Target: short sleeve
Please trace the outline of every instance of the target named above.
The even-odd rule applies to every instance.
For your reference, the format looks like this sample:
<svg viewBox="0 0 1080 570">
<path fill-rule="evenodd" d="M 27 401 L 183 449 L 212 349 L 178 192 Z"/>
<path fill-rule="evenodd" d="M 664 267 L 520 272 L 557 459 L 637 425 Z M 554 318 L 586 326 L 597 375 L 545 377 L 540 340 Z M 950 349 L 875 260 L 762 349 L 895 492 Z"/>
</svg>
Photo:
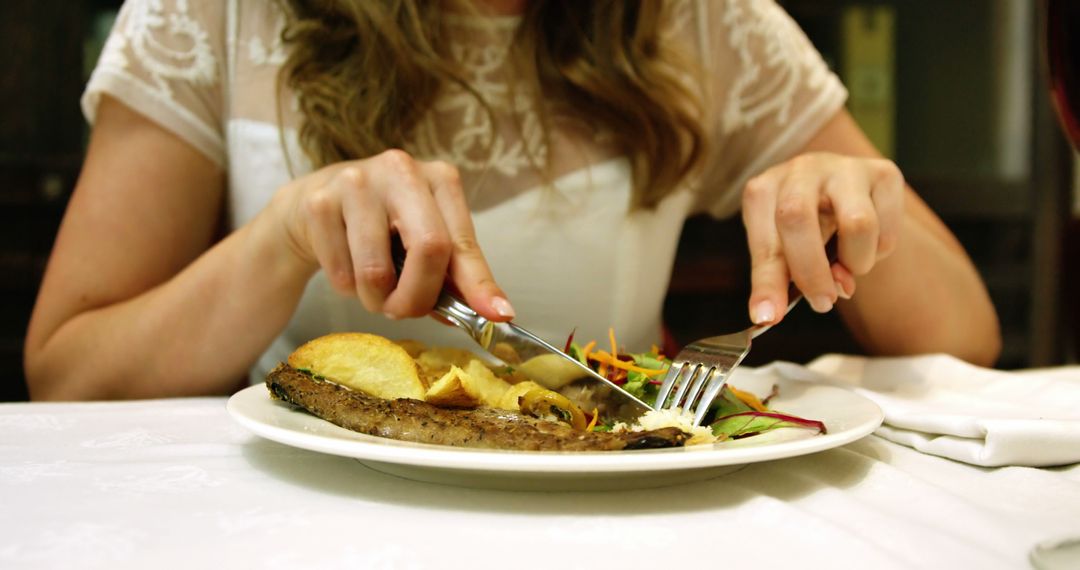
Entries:
<svg viewBox="0 0 1080 570">
<path fill-rule="evenodd" d="M 102 94 L 111 96 L 175 134 L 220 165 L 225 164 L 222 79 L 225 75 L 225 2 L 221 0 L 125 0 L 82 97 L 81 104 L 86 119 L 93 124 Z"/>
<path fill-rule="evenodd" d="M 742 189 L 748 179 L 770 167 L 794 156 L 845 105 L 847 91 L 797 24 L 774 0 L 702 0 L 697 6 L 704 83 L 702 91 L 706 101 L 706 122 L 709 144 L 699 187 L 700 195 L 696 210 L 719 218 L 728 217 L 740 208 Z"/>
</svg>

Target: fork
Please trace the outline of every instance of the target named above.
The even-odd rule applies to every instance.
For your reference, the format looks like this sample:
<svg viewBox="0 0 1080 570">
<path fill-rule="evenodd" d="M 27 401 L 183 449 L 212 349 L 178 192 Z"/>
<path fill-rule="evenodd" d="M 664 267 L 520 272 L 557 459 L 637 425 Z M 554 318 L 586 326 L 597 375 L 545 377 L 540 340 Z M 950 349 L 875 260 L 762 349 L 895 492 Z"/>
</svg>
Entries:
<svg viewBox="0 0 1080 570">
<path fill-rule="evenodd" d="M 734 368 L 739 365 L 749 352 L 753 339 L 770 329 L 774 324 L 757 324 L 735 333 L 701 339 L 691 343 L 678 352 L 664 377 L 653 407 L 657 410 L 679 408 L 692 411 L 694 417 L 693 426 L 700 425 Z M 790 301 L 784 314 L 788 314 L 804 298 L 801 292 L 792 282 L 788 291 Z M 826 246 L 830 267 L 836 260 L 836 245 L 834 237 Z M 673 388 L 676 394 L 669 400 Z"/>
</svg>

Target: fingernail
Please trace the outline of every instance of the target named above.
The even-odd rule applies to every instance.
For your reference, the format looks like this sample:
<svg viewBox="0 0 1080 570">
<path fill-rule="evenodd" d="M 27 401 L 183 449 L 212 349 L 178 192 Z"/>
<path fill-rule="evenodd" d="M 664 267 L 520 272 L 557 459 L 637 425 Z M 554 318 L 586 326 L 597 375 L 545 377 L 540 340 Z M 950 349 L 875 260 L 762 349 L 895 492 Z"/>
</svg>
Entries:
<svg viewBox="0 0 1080 570">
<path fill-rule="evenodd" d="M 384 312 L 383 314 L 387 319 L 392 320 L 398 320 L 398 317 L 388 312 Z"/>
<path fill-rule="evenodd" d="M 766 300 L 758 303 L 754 306 L 751 317 L 753 322 L 756 324 L 763 324 L 772 322 L 775 319 L 776 315 L 775 307 L 771 301 Z"/>
<path fill-rule="evenodd" d="M 807 298 L 813 310 L 819 313 L 828 313 L 833 307 L 833 301 L 827 296 L 816 296 Z"/>
<path fill-rule="evenodd" d="M 835 283 L 838 297 L 844 299 L 851 299 L 851 295 L 847 293 L 842 284 L 838 280 Z"/>
<path fill-rule="evenodd" d="M 500 317 L 513 318 L 515 315 L 515 311 L 509 301 L 501 297 L 494 297 L 491 301 L 491 306 Z"/>
</svg>

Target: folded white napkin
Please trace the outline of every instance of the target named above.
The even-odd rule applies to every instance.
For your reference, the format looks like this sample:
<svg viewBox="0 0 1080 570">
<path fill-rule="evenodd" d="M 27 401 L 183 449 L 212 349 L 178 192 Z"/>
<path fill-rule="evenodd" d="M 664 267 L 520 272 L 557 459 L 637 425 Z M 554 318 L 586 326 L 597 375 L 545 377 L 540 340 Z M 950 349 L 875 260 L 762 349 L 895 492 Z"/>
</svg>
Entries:
<svg viewBox="0 0 1080 570">
<path fill-rule="evenodd" d="M 896 358 L 870 358 L 826 354 L 805 367 L 780 361 L 757 371 L 763 373 L 774 373 L 791 380 L 821 382 L 847 386 L 878 404 L 884 412 L 884 425 L 875 433 L 880 436 L 923 452 L 981 466 L 1054 466 L 1080 462 L 1080 367 L 1062 367 L 1011 372 L 982 368 L 945 355 Z"/>
</svg>

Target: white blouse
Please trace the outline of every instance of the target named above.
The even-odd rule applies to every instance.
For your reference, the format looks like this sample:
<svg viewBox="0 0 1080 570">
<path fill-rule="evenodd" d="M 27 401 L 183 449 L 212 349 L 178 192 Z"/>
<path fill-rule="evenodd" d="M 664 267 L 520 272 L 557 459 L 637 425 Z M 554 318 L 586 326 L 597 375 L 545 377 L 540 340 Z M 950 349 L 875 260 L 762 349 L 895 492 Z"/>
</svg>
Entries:
<svg viewBox="0 0 1080 570">
<path fill-rule="evenodd" d="M 687 216 L 701 211 L 722 218 L 737 212 L 742 186 L 749 177 L 792 156 L 844 105 L 846 91 L 799 28 L 773 0 L 686 0 L 674 3 L 671 21 L 665 25 L 665 41 L 682 42 L 703 71 L 685 79 L 706 102 L 702 121 L 709 143 L 703 171 L 651 210 L 630 208 L 632 182 L 628 159 L 617 154 L 596 129 L 555 125 L 548 146 L 540 135 L 535 100 L 509 90 L 508 51 L 518 17 L 482 18 L 445 15 L 451 35 L 450 51 L 468 72 L 468 81 L 494 109 L 493 118 L 465 91 L 454 86 L 443 89 L 404 147 L 419 159 L 444 159 L 460 167 L 480 243 L 498 281 L 517 311 L 516 321 L 557 345 L 576 327 L 578 339 L 605 339 L 608 327 L 614 327 L 624 348 L 642 351 L 660 338 L 663 304 L 681 228 Z M 288 180 L 312 170 L 297 141 L 298 113 L 291 93 L 277 91 L 277 76 L 287 52 L 279 37 L 285 20 L 275 0 L 126 0 L 83 97 L 83 112 L 92 123 L 101 94 L 108 94 L 182 138 L 228 171 L 228 218 L 235 229 L 250 221 Z M 358 330 L 443 345 L 470 346 L 464 334 L 427 318 L 396 322 L 366 312 L 357 300 L 336 295 L 320 272 L 312 279 L 289 325 L 261 358 L 251 377 L 257 381 L 298 344 L 331 331 Z M 530 156 L 546 161 L 555 177 L 545 182 L 531 165 Z"/>
</svg>

